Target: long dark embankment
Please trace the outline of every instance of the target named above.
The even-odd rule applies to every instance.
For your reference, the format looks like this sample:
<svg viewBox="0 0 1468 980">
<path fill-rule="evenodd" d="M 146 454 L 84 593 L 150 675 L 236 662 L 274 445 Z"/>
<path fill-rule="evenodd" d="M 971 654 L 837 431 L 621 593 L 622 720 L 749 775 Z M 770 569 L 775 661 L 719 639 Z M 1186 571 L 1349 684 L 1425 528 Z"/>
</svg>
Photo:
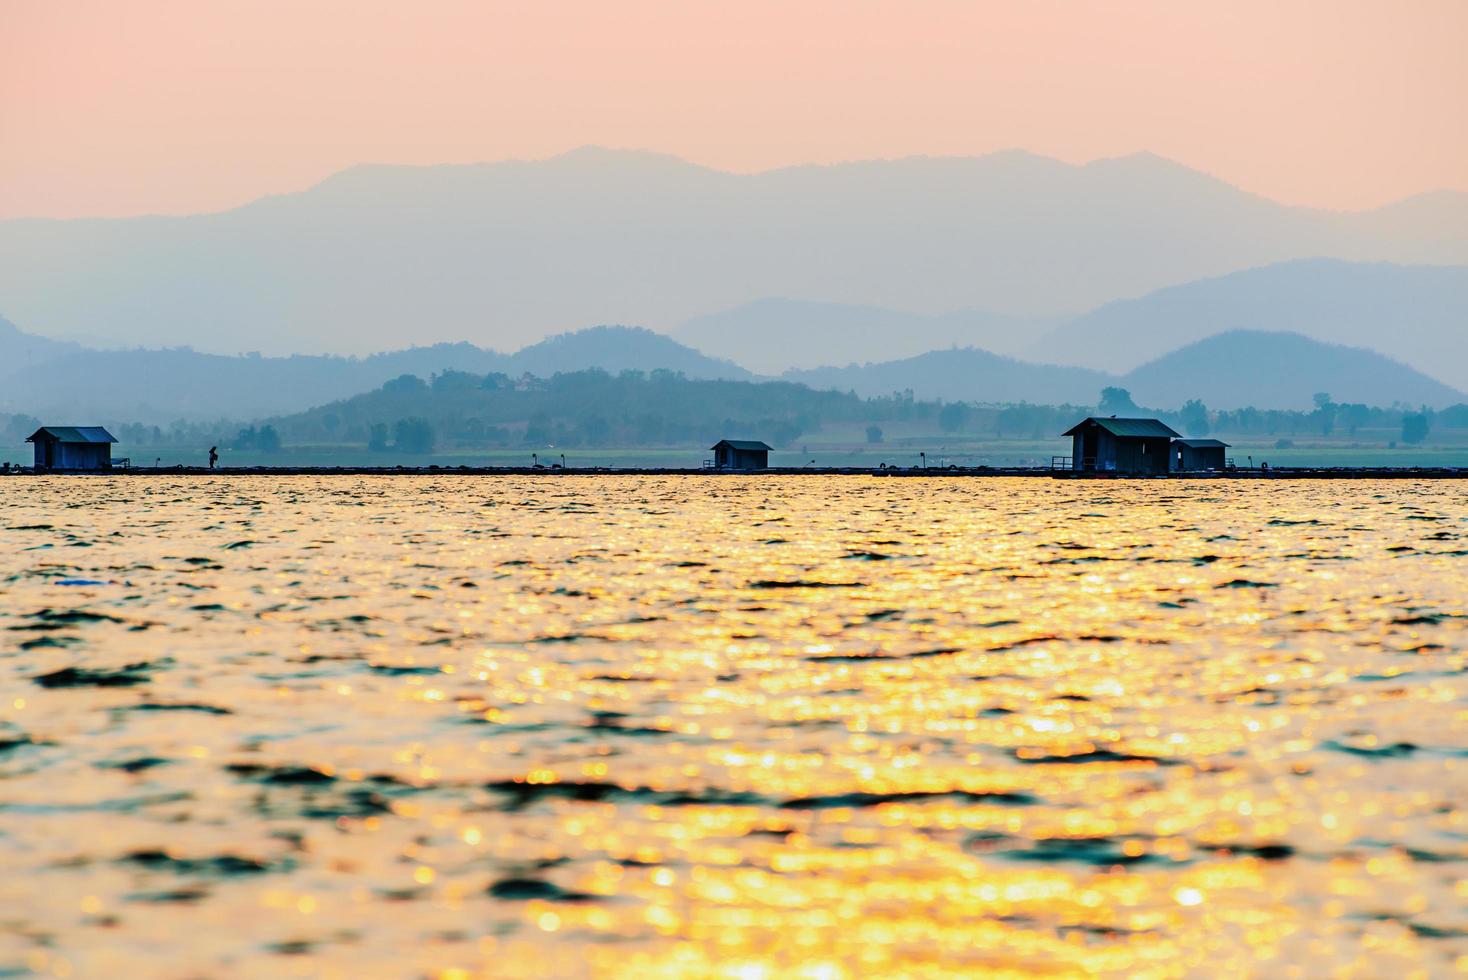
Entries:
<svg viewBox="0 0 1468 980">
<path fill-rule="evenodd" d="M 1222 472 L 1183 472 L 1160 475 L 1136 475 L 1107 472 L 1080 472 L 1039 467 L 951 467 L 940 468 L 772 467 L 761 470 L 720 470 L 700 468 L 644 467 L 484 467 L 431 465 L 382 467 L 348 466 L 299 467 L 277 466 L 208 468 L 192 466 L 142 467 L 84 471 L 37 471 L 21 467 L 1 476 L 112 476 L 141 478 L 163 476 L 271 476 L 524 476 L 549 477 L 642 476 L 678 476 L 720 478 L 735 476 L 769 477 L 827 475 L 935 478 L 1042 478 L 1088 480 L 1147 479 L 1158 480 L 1401 479 L 1468 479 L 1468 467 L 1380 468 L 1364 467 L 1242 469 Z"/>
</svg>

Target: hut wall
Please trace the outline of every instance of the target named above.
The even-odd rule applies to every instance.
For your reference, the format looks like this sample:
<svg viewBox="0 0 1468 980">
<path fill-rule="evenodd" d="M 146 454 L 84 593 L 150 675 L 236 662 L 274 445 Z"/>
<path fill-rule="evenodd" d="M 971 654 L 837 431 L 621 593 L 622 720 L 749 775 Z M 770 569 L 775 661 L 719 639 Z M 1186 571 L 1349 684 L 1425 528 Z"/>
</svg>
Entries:
<svg viewBox="0 0 1468 980">
<path fill-rule="evenodd" d="M 34 444 L 35 452 L 35 465 L 39 468 L 48 468 L 46 448 L 51 447 L 49 468 L 57 470 L 97 470 L 110 468 L 111 445 L 104 443 L 71 443 L 39 440 Z"/>
<path fill-rule="evenodd" d="M 1129 438 L 1117 440 L 1116 459 L 1116 470 L 1120 472 L 1147 474 L 1165 474 L 1170 470 L 1171 438 L 1160 438 Z"/>
<path fill-rule="evenodd" d="M 1217 470 L 1222 471 L 1226 464 L 1226 449 L 1222 447 L 1198 447 L 1178 446 L 1179 453 L 1178 468 L 1185 471 Z"/>
<path fill-rule="evenodd" d="M 757 469 L 766 468 L 768 454 L 762 451 L 746 450 L 734 450 L 732 454 L 733 458 L 733 468 L 740 469 Z"/>
<path fill-rule="evenodd" d="M 768 467 L 768 452 L 760 450 L 746 450 L 729 447 L 720 447 L 715 450 L 715 464 L 717 468 L 742 470 L 749 469 L 762 469 Z"/>
<path fill-rule="evenodd" d="M 1072 463 L 1073 469 L 1084 469 L 1105 470 L 1111 468 L 1109 464 L 1114 459 L 1115 439 L 1110 433 L 1098 426 L 1091 426 L 1073 436 Z"/>
<path fill-rule="evenodd" d="M 1112 434 L 1097 426 L 1091 426 L 1086 429 L 1073 435 L 1072 469 L 1108 470 L 1114 468 L 1116 440 Z"/>
</svg>

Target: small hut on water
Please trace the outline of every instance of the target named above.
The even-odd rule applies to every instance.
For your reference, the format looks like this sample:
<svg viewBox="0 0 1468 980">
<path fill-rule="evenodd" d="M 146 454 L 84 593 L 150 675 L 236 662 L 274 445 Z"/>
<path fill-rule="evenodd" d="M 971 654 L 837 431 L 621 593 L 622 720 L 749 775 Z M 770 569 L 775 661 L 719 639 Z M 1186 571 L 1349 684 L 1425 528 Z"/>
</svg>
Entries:
<svg viewBox="0 0 1468 980">
<path fill-rule="evenodd" d="M 1226 451 L 1230 445 L 1216 439 L 1176 439 L 1173 444 L 1173 470 L 1181 472 L 1212 471 L 1224 471 L 1227 467 Z"/>
<path fill-rule="evenodd" d="M 1165 475 L 1171 470 L 1172 440 L 1181 435 L 1157 419 L 1104 417 L 1088 417 L 1063 434 L 1073 438 L 1073 452 L 1067 468 L 1079 471 L 1098 471 L 1145 475 Z"/>
<path fill-rule="evenodd" d="M 712 467 L 721 470 L 750 470 L 768 468 L 768 457 L 771 447 L 761 441 L 737 440 L 724 439 L 710 447 L 715 456 Z"/>
<path fill-rule="evenodd" d="M 98 426 L 43 426 L 25 440 L 34 444 L 34 466 L 36 470 L 103 470 L 111 468 L 111 446 L 118 441 L 105 428 Z"/>
</svg>

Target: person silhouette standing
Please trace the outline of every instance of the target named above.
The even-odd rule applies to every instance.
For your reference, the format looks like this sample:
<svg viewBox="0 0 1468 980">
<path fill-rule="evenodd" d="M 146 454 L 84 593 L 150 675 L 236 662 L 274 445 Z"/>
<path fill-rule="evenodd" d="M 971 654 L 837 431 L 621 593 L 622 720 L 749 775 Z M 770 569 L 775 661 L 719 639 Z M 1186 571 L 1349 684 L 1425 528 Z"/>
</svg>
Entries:
<svg viewBox="0 0 1468 980">
<path fill-rule="evenodd" d="M 212 446 L 209 451 L 209 467 L 211 470 L 215 468 L 218 460 L 217 446 Z"/>
</svg>

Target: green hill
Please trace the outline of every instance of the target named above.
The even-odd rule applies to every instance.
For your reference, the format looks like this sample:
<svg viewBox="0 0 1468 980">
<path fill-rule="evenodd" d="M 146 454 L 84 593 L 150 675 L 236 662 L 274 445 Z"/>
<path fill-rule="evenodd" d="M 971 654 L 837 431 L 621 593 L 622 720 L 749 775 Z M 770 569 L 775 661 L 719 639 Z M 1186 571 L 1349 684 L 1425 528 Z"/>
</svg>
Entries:
<svg viewBox="0 0 1468 980">
<path fill-rule="evenodd" d="M 421 452 L 423 423 L 432 431 L 427 444 L 435 447 L 484 448 L 512 446 L 639 446 L 708 444 L 725 437 L 759 438 L 782 446 L 830 421 L 863 422 L 936 415 L 940 406 L 901 398 L 863 399 L 851 393 L 816 391 L 795 383 L 691 379 L 670 370 L 626 371 L 613 375 L 598 369 L 537 378 L 445 372 L 427 382 L 413 375 L 403 375 L 370 392 L 267 422 L 286 443 L 367 443 L 377 448 L 403 444 L 403 433 Z"/>
</svg>

